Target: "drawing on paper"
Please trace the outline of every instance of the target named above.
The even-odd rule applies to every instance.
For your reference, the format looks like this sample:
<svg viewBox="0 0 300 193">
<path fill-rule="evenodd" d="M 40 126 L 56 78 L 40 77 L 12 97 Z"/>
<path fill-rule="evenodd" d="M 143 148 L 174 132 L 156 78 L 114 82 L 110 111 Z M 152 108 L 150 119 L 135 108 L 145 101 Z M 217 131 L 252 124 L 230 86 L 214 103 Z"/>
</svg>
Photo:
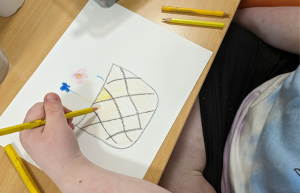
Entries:
<svg viewBox="0 0 300 193">
<path fill-rule="evenodd" d="M 71 75 L 71 78 L 75 79 L 77 84 L 81 84 L 85 81 L 84 80 L 88 78 L 88 74 L 85 72 L 88 71 L 84 68 L 81 69 Z"/>
<path fill-rule="evenodd" d="M 70 87 L 67 83 L 63 82 L 61 87 L 60 88 L 61 91 L 65 91 L 68 92 L 66 93 L 71 92 L 80 97 L 86 100 L 87 100 L 87 101 L 92 103 L 93 102 L 84 97 L 78 94 L 70 89 L 71 85 Z"/>
<path fill-rule="evenodd" d="M 117 65 L 113 64 L 98 95 L 92 104 L 93 107 L 101 107 L 93 113 L 84 116 L 76 125 L 81 130 L 102 141 L 108 145 L 115 148 L 122 149 L 129 148 L 138 140 L 145 130 L 155 113 L 158 106 L 158 96 L 154 89 L 140 78 L 129 71 Z"/>
</svg>

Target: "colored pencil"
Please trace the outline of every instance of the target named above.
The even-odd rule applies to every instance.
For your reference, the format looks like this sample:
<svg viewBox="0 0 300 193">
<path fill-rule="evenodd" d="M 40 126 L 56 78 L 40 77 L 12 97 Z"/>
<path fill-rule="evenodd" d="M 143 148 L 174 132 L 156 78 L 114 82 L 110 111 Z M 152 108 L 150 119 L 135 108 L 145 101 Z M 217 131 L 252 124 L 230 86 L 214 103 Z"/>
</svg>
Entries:
<svg viewBox="0 0 300 193">
<path fill-rule="evenodd" d="M 27 169 L 11 144 L 8 145 L 4 147 L 4 148 L 7 154 L 14 166 L 17 171 L 28 189 L 30 193 L 40 193 L 40 191 Z"/>
<path fill-rule="evenodd" d="M 166 6 L 162 6 L 162 11 L 168 11 L 172 12 L 187 13 L 197 14 L 206 15 L 217 16 L 226 17 L 231 16 L 231 14 L 224 12 L 220 11 L 204 10 L 197 9 L 185 8 L 178 7 Z"/>
<path fill-rule="evenodd" d="M 174 23 L 186 24 L 193 25 L 207 26 L 212 27 L 217 27 L 222 28 L 226 25 L 224 23 L 214 22 L 203 21 L 195 20 L 182 19 L 176 18 L 163 18 L 164 21 Z"/>
<path fill-rule="evenodd" d="M 42 119 L 26 123 L 14 126 L 1 129 L 0 130 L 0 136 L 9 134 L 20 131 L 28 129 L 30 129 L 44 125 L 45 125 L 46 121 L 45 119 L 46 118 Z M 86 114 L 91 113 L 98 109 L 98 107 L 92 107 L 90 108 L 83 109 L 81 110 L 75 111 L 65 114 L 67 120 L 68 119 L 74 117 L 80 116 Z"/>
</svg>

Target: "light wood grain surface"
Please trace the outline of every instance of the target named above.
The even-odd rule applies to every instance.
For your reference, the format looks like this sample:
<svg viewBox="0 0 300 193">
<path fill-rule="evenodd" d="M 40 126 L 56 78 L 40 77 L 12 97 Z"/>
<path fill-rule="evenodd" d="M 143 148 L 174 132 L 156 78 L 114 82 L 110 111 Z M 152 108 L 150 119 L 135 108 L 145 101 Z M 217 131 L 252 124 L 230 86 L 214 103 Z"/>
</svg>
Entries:
<svg viewBox="0 0 300 193">
<path fill-rule="evenodd" d="M 7 55 L 10 62 L 10 67 L 8 76 L 0 86 L 0 115 L 3 113 L 13 99 L 53 47 L 78 14 L 87 2 L 87 0 L 53 0 L 49 1 L 31 0 L 25 0 L 24 4 L 18 12 L 12 16 L 7 18 L 0 17 L 0 45 Z M 232 17 L 226 18 L 162 12 L 161 9 L 162 5 L 224 11 L 234 14 L 238 5 L 240 0 L 211 0 L 207 1 L 191 0 L 187 1 L 177 0 L 119 0 L 119 4 L 165 28 L 205 48 L 214 52 L 214 53 L 173 125 L 168 135 L 152 163 L 145 176 L 144 179 L 154 183 L 158 182 L 165 167 L 187 117 L 203 83 L 219 47 L 230 24 Z M 28 192 L 28 191 L 10 162 L 2 147 L 0 147 L 0 192 Z M 225 29 L 218 29 L 206 27 L 168 24 L 161 22 L 161 19 L 167 17 L 178 17 L 182 18 L 221 22 L 225 23 Z M 28 163 L 24 161 L 36 182 L 42 191 L 52 193 L 60 192 L 53 182 L 40 170 Z"/>
</svg>

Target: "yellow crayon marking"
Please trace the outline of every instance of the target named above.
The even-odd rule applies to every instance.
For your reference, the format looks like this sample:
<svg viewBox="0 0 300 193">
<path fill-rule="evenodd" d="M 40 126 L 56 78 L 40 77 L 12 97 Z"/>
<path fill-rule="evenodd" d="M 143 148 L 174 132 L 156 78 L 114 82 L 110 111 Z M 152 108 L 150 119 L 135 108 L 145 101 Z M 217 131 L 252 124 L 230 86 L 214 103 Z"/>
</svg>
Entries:
<svg viewBox="0 0 300 193">
<path fill-rule="evenodd" d="M 98 99 L 94 102 L 98 102 L 104 100 L 111 99 L 111 97 L 108 92 L 107 92 L 105 88 L 103 88 L 103 89 L 99 95 Z"/>
<path fill-rule="evenodd" d="M 84 80 L 87 82 L 101 89 L 102 88 L 98 86 L 87 80 Z"/>
<path fill-rule="evenodd" d="M 65 104 L 63 103 L 62 105 L 73 111 L 74 111 L 74 110 Z"/>
<path fill-rule="evenodd" d="M 80 95 L 77 95 L 88 101 L 92 103 L 94 103 L 92 101 Z"/>
</svg>

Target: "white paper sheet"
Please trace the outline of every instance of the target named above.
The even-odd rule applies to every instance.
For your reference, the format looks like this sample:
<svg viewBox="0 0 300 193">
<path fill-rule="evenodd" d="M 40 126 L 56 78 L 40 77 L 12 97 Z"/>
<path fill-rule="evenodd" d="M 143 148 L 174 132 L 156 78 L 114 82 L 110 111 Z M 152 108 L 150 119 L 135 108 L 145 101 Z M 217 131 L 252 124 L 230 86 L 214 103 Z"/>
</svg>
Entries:
<svg viewBox="0 0 300 193">
<path fill-rule="evenodd" d="M 21 124 L 29 108 L 37 102 L 43 101 L 43 97 L 49 92 L 57 92 L 62 99 L 64 105 L 73 110 L 90 107 L 97 98 L 99 93 L 104 88 L 116 93 L 108 99 L 116 103 L 100 103 L 103 109 L 109 108 L 114 109 L 111 104 L 118 104 L 119 109 L 111 110 L 112 117 L 108 118 L 103 113 L 99 112 L 100 120 L 113 119 L 121 113 L 124 119 L 115 118 L 120 122 L 114 122 L 117 127 L 123 124 L 124 128 L 128 122 L 134 131 L 136 124 L 142 127 L 136 135 L 132 137 L 130 133 L 114 131 L 114 139 L 121 140 L 132 138 L 132 142 L 125 142 L 115 143 L 111 138 L 107 140 L 105 136 L 95 137 L 104 133 L 103 128 L 99 134 L 96 115 L 90 113 L 90 117 L 81 117 L 73 119 L 75 124 L 81 120 L 81 127 L 88 123 L 95 123 L 90 129 L 90 134 L 77 128 L 75 130 L 83 154 L 94 163 L 106 169 L 142 179 L 199 77 L 212 54 L 213 53 L 165 29 L 117 4 L 108 9 L 101 8 L 98 4 L 91 0 L 87 4 L 15 98 L 0 118 L 0 128 Z M 19 141 L 18 133 L 0 137 L 0 145 L 4 146 L 12 143 L 21 157 L 35 165 L 36 165 L 22 147 Z M 110 86 L 109 81 L 119 79 L 123 76 L 127 78 L 121 84 L 121 95 L 124 90 L 124 82 L 129 95 L 136 93 L 134 97 L 126 97 L 126 93 L 118 97 L 118 86 Z M 88 77 L 81 84 L 77 84 L 76 79 L 71 75 L 84 68 Z M 141 118 L 139 123 L 131 123 L 133 120 L 127 119 L 135 110 L 139 116 L 135 115 L 133 119 Z M 60 91 L 63 82 L 69 85 L 70 92 Z M 131 104 L 135 97 L 144 95 L 140 93 L 148 93 L 145 98 L 137 98 L 135 104 Z M 148 110 L 153 112 L 144 118 L 138 117 Z M 103 100 L 108 96 L 105 92 L 100 94 Z M 108 129 L 114 129 L 114 124 L 104 126 Z"/>
</svg>

